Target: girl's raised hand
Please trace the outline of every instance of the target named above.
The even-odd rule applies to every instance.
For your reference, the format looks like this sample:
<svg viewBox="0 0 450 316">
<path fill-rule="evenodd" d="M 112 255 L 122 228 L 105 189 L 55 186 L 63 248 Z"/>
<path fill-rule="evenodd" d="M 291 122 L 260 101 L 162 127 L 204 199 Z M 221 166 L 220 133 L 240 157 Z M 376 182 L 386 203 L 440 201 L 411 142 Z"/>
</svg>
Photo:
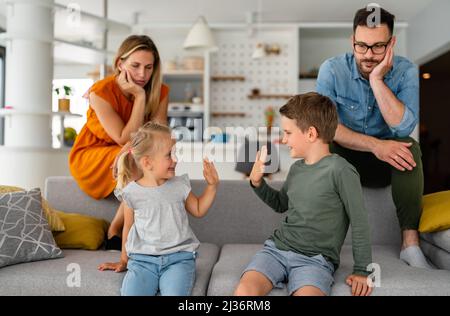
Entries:
<svg viewBox="0 0 450 316">
<path fill-rule="evenodd" d="M 203 161 L 203 174 L 205 179 L 208 184 L 208 185 L 215 186 L 217 185 L 219 181 L 219 177 L 216 169 L 213 163 L 211 162 L 206 158 Z"/>
</svg>

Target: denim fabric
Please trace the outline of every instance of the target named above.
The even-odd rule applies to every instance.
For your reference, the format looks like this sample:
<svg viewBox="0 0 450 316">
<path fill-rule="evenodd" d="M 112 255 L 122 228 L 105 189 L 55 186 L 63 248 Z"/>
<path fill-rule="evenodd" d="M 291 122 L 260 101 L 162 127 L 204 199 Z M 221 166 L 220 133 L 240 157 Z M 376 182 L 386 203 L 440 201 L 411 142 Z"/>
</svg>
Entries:
<svg viewBox="0 0 450 316">
<path fill-rule="evenodd" d="M 334 282 L 333 273 L 334 275 L 334 268 L 333 264 L 325 259 L 321 254 L 311 257 L 290 251 L 284 251 L 276 248 L 275 243 L 269 239 L 264 244 L 264 248 L 255 255 L 252 260 L 242 274 L 248 271 L 256 271 L 262 273 L 271 281 L 273 286 L 277 288 L 283 288 L 285 283 L 287 283 L 289 296 L 299 289 L 306 286 L 313 286 L 320 289 L 323 293 L 329 296 L 331 292 L 331 287 Z"/>
<path fill-rule="evenodd" d="M 136 254 L 131 254 L 127 265 L 128 271 L 123 280 L 121 292 L 122 296 L 155 296 L 159 293 L 163 296 L 190 296 L 195 280 L 195 252 L 185 252 L 183 251 L 167 255 L 155 256 Z"/>
<path fill-rule="evenodd" d="M 404 104 L 406 109 L 402 120 L 398 126 L 390 126 L 385 122 L 371 88 L 369 81 L 362 77 L 358 69 L 353 53 L 349 53 L 329 59 L 322 64 L 319 72 L 317 84 L 317 92 L 331 98 L 336 103 L 340 123 L 356 132 L 376 137 L 382 139 L 406 137 L 411 134 L 418 122 L 419 116 L 419 76 L 417 67 L 405 58 L 398 56 L 394 57 L 393 67 L 385 76 L 385 83 L 399 100 Z"/>
</svg>

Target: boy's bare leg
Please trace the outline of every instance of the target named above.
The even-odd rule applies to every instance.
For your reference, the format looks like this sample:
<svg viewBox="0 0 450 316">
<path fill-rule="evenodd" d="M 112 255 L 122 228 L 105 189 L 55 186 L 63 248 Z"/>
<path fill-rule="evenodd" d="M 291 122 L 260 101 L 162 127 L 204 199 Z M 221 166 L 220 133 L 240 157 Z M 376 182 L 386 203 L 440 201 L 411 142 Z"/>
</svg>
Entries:
<svg viewBox="0 0 450 316">
<path fill-rule="evenodd" d="M 239 284 L 234 292 L 234 296 L 264 296 L 268 294 L 272 290 L 273 286 L 271 281 L 263 274 L 259 272 L 255 271 L 247 271 L 242 277 Z"/>
<path fill-rule="evenodd" d="M 108 239 L 110 239 L 114 236 L 118 236 L 118 237 L 122 238 L 122 231 L 124 223 L 124 202 L 121 202 L 121 203 L 111 224 L 108 230 Z"/>
<path fill-rule="evenodd" d="M 306 286 L 299 289 L 291 295 L 294 296 L 326 296 L 319 288 L 312 286 Z"/>
</svg>

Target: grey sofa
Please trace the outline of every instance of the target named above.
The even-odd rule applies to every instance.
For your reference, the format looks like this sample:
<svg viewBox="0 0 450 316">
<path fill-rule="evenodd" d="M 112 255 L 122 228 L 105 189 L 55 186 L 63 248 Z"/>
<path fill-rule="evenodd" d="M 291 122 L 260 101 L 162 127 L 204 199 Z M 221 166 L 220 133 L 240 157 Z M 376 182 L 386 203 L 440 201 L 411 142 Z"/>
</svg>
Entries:
<svg viewBox="0 0 450 316">
<path fill-rule="evenodd" d="M 261 248 L 262 244 L 278 225 L 283 215 L 274 212 L 257 198 L 246 181 L 222 181 L 219 188 L 216 201 L 206 217 L 202 219 L 191 218 L 191 226 L 202 243 L 198 252 L 196 281 L 193 292 L 194 296 L 227 296 L 232 294 L 239 280 L 241 273 L 253 255 Z M 118 295 L 124 273 L 101 272 L 96 269 L 99 264 L 106 261 L 115 261 L 119 259 L 120 253 L 106 251 L 64 250 L 65 258 L 14 265 L 0 269 L 0 295 Z M 381 286 L 375 289 L 373 295 L 450 295 L 450 270 L 426 270 L 409 267 L 399 259 L 400 235 L 396 215 L 389 188 L 379 189 L 368 189 L 364 188 L 364 197 L 370 220 L 374 262 L 381 266 Z M 53 177 L 46 180 L 45 195 L 52 207 L 68 212 L 82 213 L 111 220 L 118 205 L 114 197 L 99 201 L 93 200 L 80 191 L 75 182 L 69 177 Z M 335 283 L 332 290 L 332 295 L 350 295 L 350 289 L 345 283 L 345 279 L 352 271 L 353 260 L 351 248 L 351 239 L 348 235 L 341 254 L 341 265 L 335 274 Z M 70 263 L 76 263 L 81 269 L 81 279 L 80 286 L 71 286 Z M 193 192 L 200 193 L 204 185 L 204 181 L 192 180 Z M 275 289 L 269 295 L 287 295 L 286 289 Z M 279 188 L 282 182 L 272 182 L 272 186 Z"/>
</svg>

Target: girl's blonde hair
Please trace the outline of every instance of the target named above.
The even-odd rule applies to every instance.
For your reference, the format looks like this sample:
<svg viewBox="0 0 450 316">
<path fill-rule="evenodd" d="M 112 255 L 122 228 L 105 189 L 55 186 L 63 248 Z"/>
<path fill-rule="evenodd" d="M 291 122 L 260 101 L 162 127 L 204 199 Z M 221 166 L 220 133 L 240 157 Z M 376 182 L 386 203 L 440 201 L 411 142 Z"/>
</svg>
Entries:
<svg viewBox="0 0 450 316">
<path fill-rule="evenodd" d="M 148 83 L 144 88 L 146 95 L 145 117 L 145 121 L 150 120 L 151 114 L 155 113 L 160 103 L 160 98 L 162 81 L 161 76 L 161 62 L 159 53 L 155 44 L 150 37 L 143 35 L 132 35 L 125 39 L 121 46 L 120 46 L 114 61 L 114 71 L 117 76 L 120 72 L 118 66 L 119 61 L 124 61 L 132 54 L 137 51 L 144 50 L 152 53 L 154 57 L 153 73 Z"/>
<path fill-rule="evenodd" d="M 171 138 L 171 129 L 164 125 L 153 122 L 146 122 L 131 138 L 131 146 L 129 151 L 122 153 L 117 162 L 117 183 L 116 188 L 120 190 L 124 188 L 132 180 L 133 170 L 141 170 L 139 162 L 141 158 L 147 155 L 151 155 L 158 151 L 164 137 L 168 137 Z"/>
</svg>

